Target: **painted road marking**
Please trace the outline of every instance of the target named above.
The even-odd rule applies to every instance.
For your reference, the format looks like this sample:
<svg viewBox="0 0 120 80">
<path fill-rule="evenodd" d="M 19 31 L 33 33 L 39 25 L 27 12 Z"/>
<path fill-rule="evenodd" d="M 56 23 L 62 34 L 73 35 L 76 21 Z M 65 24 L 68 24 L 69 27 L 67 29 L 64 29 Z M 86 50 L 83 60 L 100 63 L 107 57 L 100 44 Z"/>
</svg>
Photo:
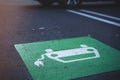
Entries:
<svg viewBox="0 0 120 80">
<path fill-rule="evenodd" d="M 68 50 L 54 51 L 51 49 L 47 49 L 45 54 L 41 55 L 41 56 L 38 60 L 34 62 L 35 65 L 39 67 L 44 66 L 44 62 L 41 60 L 45 60 L 44 59 L 46 55 L 47 57 L 52 59 L 56 61 L 62 62 L 63 63 L 67 63 L 79 61 L 90 59 L 99 58 L 100 56 L 98 50 L 93 47 L 89 47 L 86 45 L 80 45 L 81 48 L 70 49 Z M 89 56 L 81 58 L 82 57 L 68 60 L 61 59 L 67 57 L 69 57 L 67 58 L 74 56 L 83 55 L 87 55 L 88 53 L 90 55 L 91 54 L 94 56 Z"/>
<path fill-rule="evenodd" d="M 79 11 L 81 11 L 93 14 L 101 16 L 108 18 L 109 18 L 120 21 L 120 18 L 108 15 L 100 13 L 87 10 L 82 9 Z"/>
<path fill-rule="evenodd" d="M 22 44 L 16 44 L 15 47 L 19 53 L 22 59 L 26 65 L 29 71 L 33 78 L 33 80 L 69 80 L 82 77 L 93 75 L 116 70 L 120 70 L 120 51 L 117 50 L 108 46 L 101 42 L 93 38 L 86 36 L 88 37 L 70 38 L 71 39 L 54 40 L 41 42 L 37 42 Z M 73 60 L 89 58 L 88 57 L 92 59 L 81 60 L 75 61 Z M 34 63 L 38 58 L 40 60 L 34 64 Z M 63 63 L 67 61 L 69 63 Z M 74 62 L 70 62 L 68 61 L 72 61 Z M 92 58 L 93 57 L 95 58 Z"/>
<path fill-rule="evenodd" d="M 71 13 L 72 13 L 86 17 L 96 20 L 110 24 L 112 24 L 112 25 L 120 27 L 120 23 L 118 23 L 105 19 L 98 17 L 93 16 L 85 13 L 79 12 L 72 10 L 66 10 Z"/>
</svg>

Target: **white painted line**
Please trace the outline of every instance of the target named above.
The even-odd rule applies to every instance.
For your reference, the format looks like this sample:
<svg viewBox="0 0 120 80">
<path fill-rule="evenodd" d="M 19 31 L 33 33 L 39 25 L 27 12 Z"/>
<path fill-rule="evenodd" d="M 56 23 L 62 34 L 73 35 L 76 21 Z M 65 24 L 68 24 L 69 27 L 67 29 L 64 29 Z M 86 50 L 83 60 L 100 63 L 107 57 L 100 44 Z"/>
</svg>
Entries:
<svg viewBox="0 0 120 80">
<path fill-rule="evenodd" d="M 80 48 L 76 48 L 64 50 L 56 51 L 52 51 L 54 50 L 49 48 L 45 50 L 46 52 L 46 53 L 41 55 L 41 57 L 34 62 L 34 66 L 35 65 L 38 67 L 44 66 L 44 62 L 43 61 L 45 58 L 46 55 L 47 57 L 52 59 L 56 61 L 58 61 L 64 63 L 69 63 L 79 61 L 91 59 L 98 58 L 100 57 L 100 54 L 96 48 L 92 47 L 88 47 L 87 45 L 83 44 L 79 46 L 81 47 Z M 76 56 L 80 55 L 79 56 L 88 54 L 94 54 L 94 56 L 89 56 L 81 58 L 83 57 L 81 57 L 73 59 L 68 58 L 71 60 L 65 60 L 60 58 L 71 57 Z"/>
<path fill-rule="evenodd" d="M 97 17 L 87 14 L 79 12 L 72 10 L 66 10 L 71 13 L 72 13 L 83 16 L 96 20 L 110 24 L 112 24 L 112 25 L 120 27 L 120 23 L 118 23 L 105 19 Z"/>
<path fill-rule="evenodd" d="M 82 9 L 79 11 L 81 11 L 93 14 L 101 16 L 108 18 L 109 18 L 120 21 L 120 18 L 108 15 L 99 13 L 97 12 L 95 12 L 87 10 Z"/>
</svg>

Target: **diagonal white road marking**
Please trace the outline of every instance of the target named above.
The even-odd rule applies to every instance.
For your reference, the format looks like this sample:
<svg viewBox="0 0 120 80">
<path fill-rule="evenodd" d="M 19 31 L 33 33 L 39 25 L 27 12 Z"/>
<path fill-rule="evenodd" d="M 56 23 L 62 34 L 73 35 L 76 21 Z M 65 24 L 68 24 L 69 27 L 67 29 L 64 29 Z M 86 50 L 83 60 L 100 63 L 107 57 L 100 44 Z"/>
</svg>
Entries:
<svg viewBox="0 0 120 80">
<path fill-rule="evenodd" d="M 88 14 L 83 13 L 72 10 L 66 10 L 71 13 L 72 13 L 86 17 L 96 20 L 106 23 L 111 24 L 115 26 L 116 26 L 120 27 L 120 23 L 118 23 L 105 19 L 98 17 L 93 16 Z"/>
<path fill-rule="evenodd" d="M 87 10 L 82 9 L 79 11 L 81 11 L 93 14 L 101 16 L 108 18 L 109 18 L 120 21 L 120 18 L 108 15 L 100 13 Z"/>
</svg>

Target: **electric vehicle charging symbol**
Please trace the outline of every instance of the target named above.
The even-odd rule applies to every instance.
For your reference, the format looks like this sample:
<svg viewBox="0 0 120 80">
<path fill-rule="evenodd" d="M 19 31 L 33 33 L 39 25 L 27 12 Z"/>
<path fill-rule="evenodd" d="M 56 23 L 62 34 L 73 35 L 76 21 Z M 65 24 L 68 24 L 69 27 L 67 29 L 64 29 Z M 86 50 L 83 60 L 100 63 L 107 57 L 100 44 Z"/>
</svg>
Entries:
<svg viewBox="0 0 120 80">
<path fill-rule="evenodd" d="M 93 47 L 89 47 L 86 45 L 80 45 L 81 48 L 70 49 L 68 50 L 54 51 L 52 49 L 48 49 L 44 50 L 46 51 L 46 53 L 41 55 L 41 58 L 37 59 L 34 63 L 34 65 L 38 66 L 36 67 L 44 66 L 44 62 L 41 60 L 45 60 L 44 59 L 46 55 L 47 57 L 56 61 L 58 61 L 64 63 L 68 63 L 78 61 L 91 59 L 95 58 L 99 58 L 100 56 L 98 50 Z M 94 56 L 86 57 L 81 58 L 81 57 L 76 59 L 68 60 L 63 60 L 62 58 L 75 56 L 86 55 L 87 54 L 94 54 Z"/>
</svg>

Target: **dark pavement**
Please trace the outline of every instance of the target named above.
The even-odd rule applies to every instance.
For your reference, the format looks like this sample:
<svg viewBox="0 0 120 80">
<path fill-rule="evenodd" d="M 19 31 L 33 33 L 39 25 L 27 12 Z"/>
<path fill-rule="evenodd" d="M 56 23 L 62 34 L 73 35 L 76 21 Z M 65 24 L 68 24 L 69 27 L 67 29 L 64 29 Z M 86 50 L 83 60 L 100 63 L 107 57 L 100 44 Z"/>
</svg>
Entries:
<svg viewBox="0 0 120 80">
<path fill-rule="evenodd" d="M 28 43 L 33 42 L 43 41 L 54 40 L 69 38 L 80 37 L 86 36 L 90 36 L 114 48 L 120 50 L 120 26 L 117 26 L 86 17 L 68 12 L 68 8 L 62 8 L 58 6 L 47 7 L 43 7 L 38 4 L 37 2 L 26 0 L 20 0 L 22 1 L 17 0 L 13 0 L 9 1 L 5 0 L 4 1 L 0 1 L 0 80 L 32 80 L 32 78 L 25 65 L 14 47 L 14 44 Z M 105 4 L 103 5 L 82 5 L 81 7 L 77 8 L 70 8 L 69 10 L 79 11 L 82 9 L 101 13 L 113 16 L 120 18 L 120 6 L 113 4 Z M 119 80 L 120 78 L 120 71 L 115 71 L 106 73 L 95 75 L 81 78 L 77 78 L 74 80 Z M 115 20 L 103 17 L 100 18 L 104 18 L 113 21 L 120 24 L 120 20 Z"/>
</svg>

